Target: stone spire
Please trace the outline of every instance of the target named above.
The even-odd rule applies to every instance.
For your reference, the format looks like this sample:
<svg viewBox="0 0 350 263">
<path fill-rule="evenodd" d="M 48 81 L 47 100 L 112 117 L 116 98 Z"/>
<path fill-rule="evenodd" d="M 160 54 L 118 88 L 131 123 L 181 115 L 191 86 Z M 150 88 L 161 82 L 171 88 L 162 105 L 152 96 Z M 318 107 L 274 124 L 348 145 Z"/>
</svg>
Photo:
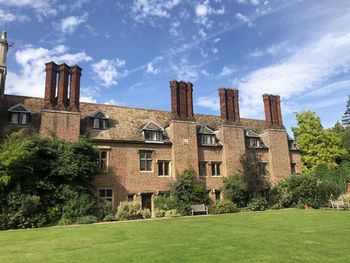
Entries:
<svg viewBox="0 0 350 263">
<path fill-rule="evenodd" d="M 2 32 L 1 38 L 0 41 L 0 99 L 4 97 L 5 83 L 7 71 L 6 62 L 7 55 L 8 49 L 7 35 L 6 32 Z"/>
</svg>

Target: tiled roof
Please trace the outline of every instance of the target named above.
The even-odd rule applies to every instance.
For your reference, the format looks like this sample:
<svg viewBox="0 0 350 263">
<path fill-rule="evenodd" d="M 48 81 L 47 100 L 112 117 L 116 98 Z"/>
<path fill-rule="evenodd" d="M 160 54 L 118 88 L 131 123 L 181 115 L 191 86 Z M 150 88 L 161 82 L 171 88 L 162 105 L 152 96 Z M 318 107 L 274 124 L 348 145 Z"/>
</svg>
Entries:
<svg viewBox="0 0 350 263">
<path fill-rule="evenodd" d="M 143 135 L 140 131 L 140 128 L 144 127 L 147 123 L 152 122 L 164 128 L 168 126 L 171 119 L 171 112 L 168 111 L 154 110 L 100 104 L 86 103 L 81 103 L 80 108 L 82 115 L 81 128 L 89 133 L 92 139 L 111 140 L 140 141 L 144 140 Z M 5 103 L 0 106 L 0 115 L 8 114 L 7 110 L 11 107 L 19 103 L 23 104 L 30 110 L 33 122 L 30 125 L 39 130 L 40 126 L 40 115 L 44 102 L 42 98 L 35 98 L 19 96 L 6 95 Z M 205 126 L 214 131 L 223 123 L 220 116 L 198 114 L 194 114 L 194 119 L 198 125 Z M 98 109 L 109 117 L 107 130 L 94 130 L 91 126 L 91 117 Z M 247 119 L 241 118 L 241 125 L 259 134 L 263 131 L 265 120 L 259 120 Z"/>
</svg>

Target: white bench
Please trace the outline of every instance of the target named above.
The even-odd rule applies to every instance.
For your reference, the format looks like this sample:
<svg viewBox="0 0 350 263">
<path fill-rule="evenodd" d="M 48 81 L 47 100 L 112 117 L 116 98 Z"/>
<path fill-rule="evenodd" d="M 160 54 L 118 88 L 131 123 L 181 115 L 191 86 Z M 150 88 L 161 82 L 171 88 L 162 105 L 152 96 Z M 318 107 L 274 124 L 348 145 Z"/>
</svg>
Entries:
<svg viewBox="0 0 350 263">
<path fill-rule="evenodd" d="M 340 200 L 338 200 L 334 201 L 330 200 L 332 209 L 334 210 L 336 208 L 339 212 L 340 208 L 343 208 L 344 210 L 346 209 L 350 209 L 350 205 L 349 202 L 344 201 Z"/>
<path fill-rule="evenodd" d="M 191 205 L 191 214 L 194 215 L 196 213 L 204 213 L 208 214 L 208 210 L 207 206 L 203 205 L 205 204 L 200 204 L 198 205 Z"/>
</svg>

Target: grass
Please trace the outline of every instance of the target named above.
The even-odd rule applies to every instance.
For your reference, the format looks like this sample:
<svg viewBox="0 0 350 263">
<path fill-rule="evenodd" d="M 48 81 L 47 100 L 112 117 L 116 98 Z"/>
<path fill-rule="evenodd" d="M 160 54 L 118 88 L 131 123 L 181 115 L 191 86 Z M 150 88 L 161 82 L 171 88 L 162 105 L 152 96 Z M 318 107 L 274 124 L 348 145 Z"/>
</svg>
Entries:
<svg viewBox="0 0 350 263">
<path fill-rule="evenodd" d="M 85 262 L 229 262 L 350 262 L 350 213 L 346 211 L 308 210 L 291 210 L 233 214 L 227 215 L 186 217 L 166 220 L 154 220 L 61 227 L 54 227 L 38 229 L 0 232 L 0 262 Z"/>
</svg>

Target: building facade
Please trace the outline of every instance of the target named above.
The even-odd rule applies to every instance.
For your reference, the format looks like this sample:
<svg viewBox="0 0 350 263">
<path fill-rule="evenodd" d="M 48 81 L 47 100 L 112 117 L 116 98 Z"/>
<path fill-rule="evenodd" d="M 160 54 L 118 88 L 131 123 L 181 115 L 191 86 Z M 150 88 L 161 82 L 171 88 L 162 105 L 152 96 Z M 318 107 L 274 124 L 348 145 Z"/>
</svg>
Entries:
<svg viewBox="0 0 350 263">
<path fill-rule="evenodd" d="M 176 175 L 188 168 L 194 169 L 199 179 L 206 187 L 210 199 L 214 201 L 223 197 L 221 190 L 224 178 L 240 170 L 240 157 L 246 152 L 255 151 L 261 159 L 261 176 L 267 176 L 273 184 L 288 175 L 301 172 L 300 152 L 293 141 L 288 135 L 283 125 L 279 96 L 264 94 L 263 98 L 265 114 L 265 120 L 244 119 L 240 117 L 238 93 L 237 89 L 219 88 L 218 93 L 220 101 L 220 116 L 193 114 L 193 83 L 174 80 L 170 81 L 171 111 L 164 111 L 88 103 L 80 103 L 80 79 L 82 70 L 79 66 L 58 65 L 53 62 L 46 63 L 45 98 L 38 98 L 9 95 L 5 95 L 6 63 L 6 56 L 8 45 L 4 33 L 0 42 L 0 72 L 1 76 L 0 97 L 0 134 L 5 135 L 13 131 L 25 128 L 31 132 L 39 132 L 42 136 L 49 137 L 54 134 L 59 138 L 70 141 L 76 141 L 81 134 L 88 134 L 99 150 L 97 161 L 100 171 L 95 180 L 96 193 L 100 200 L 112 200 L 115 209 L 120 201 L 131 200 L 142 203 L 142 207 L 152 208 L 153 198 L 157 195 L 169 191 L 170 184 L 176 179 Z"/>
</svg>

